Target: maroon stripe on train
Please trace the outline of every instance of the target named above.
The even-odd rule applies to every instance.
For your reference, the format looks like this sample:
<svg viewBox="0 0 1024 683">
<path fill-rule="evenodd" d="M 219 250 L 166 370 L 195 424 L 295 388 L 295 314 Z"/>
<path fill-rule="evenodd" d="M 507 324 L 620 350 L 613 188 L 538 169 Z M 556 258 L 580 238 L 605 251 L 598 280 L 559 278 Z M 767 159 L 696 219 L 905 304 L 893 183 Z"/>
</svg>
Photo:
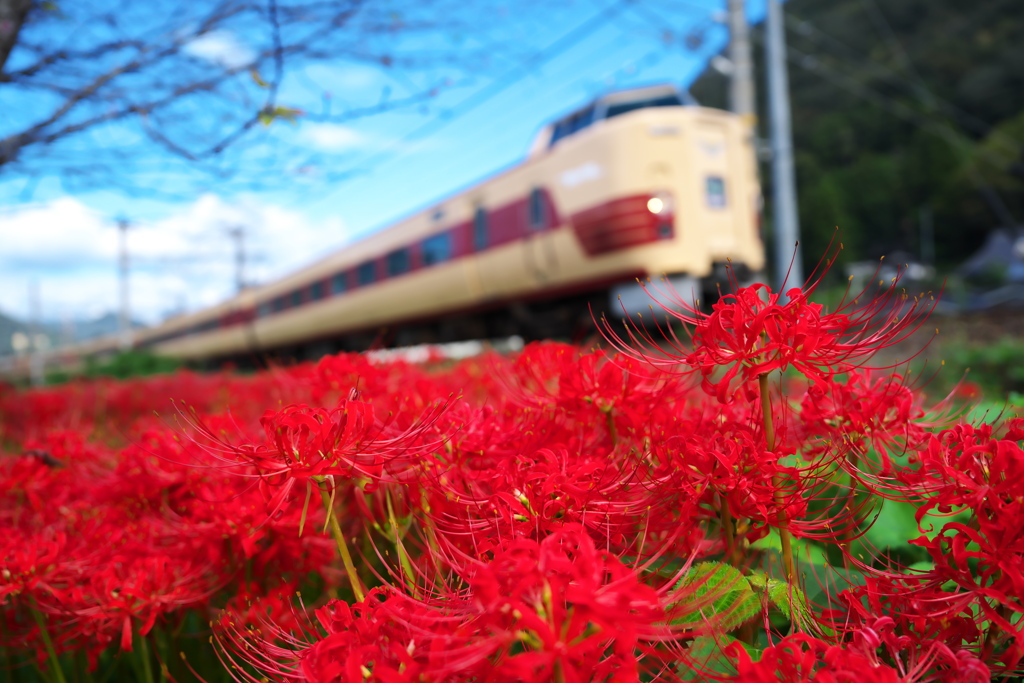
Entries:
<svg viewBox="0 0 1024 683">
<path fill-rule="evenodd" d="M 523 239 L 559 227 L 563 220 L 549 190 L 543 187 L 536 187 L 540 194 L 540 225 L 532 225 L 530 217 L 530 194 L 501 205 L 483 205 L 487 210 L 487 242 L 481 251 L 477 249 L 473 238 L 474 218 L 461 222 L 441 232 L 450 234 L 452 240 L 450 260 L 471 256 L 486 250 Z M 409 268 L 399 275 L 389 276 L 387 270 L 387 254 L 381 254 L 369 259 L 374 269 L 374 281 L 366 285 L 358 285 L 359 264 L 327 276 L 320 281 L 321 288 L 320 296 L 314 299 L 311 282 L 297 289 L 260 303 L 272 306 L 272 313 L 282 312 L 320 300 L 338 296 L 428 267 L 422 261 L 422 239 L 404 246 L 409 250 Z M 156 337 L 148 343 L 157 343 L 184 336 L 251 322 L 258 318 L 256 305 L 229 313 L 179 331 Z M 345 281 L 344 292 L 333 293 L 332 279 L 340 275 Z"/>
<path fill-rule="evenodd" d="M 673 217 L 671 213 L 654 214 L 648 208 L 648 202 L 652 196 L 646 194 L 616 199 L 571 215 L 572 228 L 587 254 L 593 256 L 664 239 L 670 239 L 674 234 Z"/>
</svg>

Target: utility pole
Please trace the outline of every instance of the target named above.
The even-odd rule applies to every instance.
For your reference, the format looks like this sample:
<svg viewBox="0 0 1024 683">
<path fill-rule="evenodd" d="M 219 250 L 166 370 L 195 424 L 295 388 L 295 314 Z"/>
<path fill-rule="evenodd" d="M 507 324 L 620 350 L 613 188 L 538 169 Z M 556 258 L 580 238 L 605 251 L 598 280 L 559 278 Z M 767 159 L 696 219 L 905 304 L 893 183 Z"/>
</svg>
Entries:
<svg viewBox="0 0 1024 683">
<path fill-rule="evenodd" d="M 749 29 L 745 11 L 745 0 L 728 0 L 728 10 L 730 37 L 729 57 L 732 67 L 730 83 L 730 108 L 734 113 L 739 114 L 753 130 L 756 118 L 755 91 Z"/>
<path fill-rule="evenodd" d="M 775 273 L 778 289 L 782 292 L 784 280 L 786 288 L 803 286 L 804 280 L 799 243 L 800 234 L 796 198 L 795 170 L 794 166 L 783 11 L 779 0 L 768 0 L 766 26 L 766 57 L 768 88 L 770 135 L 772 154 L 773 222 L 775 242 Z"/>
<path fill-rule="evenodd" d="M 38 281 L 32 280 L 29 286 L 29 298 L 30 312 L 29 335 L 30 340 L 29 347 L 30 351 L 29 366 L 31 383 L 36 386 L 40 386 L 44 384 L 45 377 L 44 372 L 44 336 L 41 331 L 41 300 L 40 287 Z"/>
<path fill-rule="evenodd" d="M 118 325 L 119 343 L 122 350 L 129 350 L 132 345 L 132 337 L 130 315 L 129 292 L 129 258 L 127 240 L 127 236 L 130 225 L 129 221 L 123 217 L 118 220 L 119 238 L 119 281 L 120 305 Z"/>
<path fill-rule="evenodd" d="M 235 243 L 235 269 L 236 291 L 240 294 L 245 286 L 244 270 L 246 257 L 244 247 L 245 229 L 241 226 L 234 226 L 228 230 L 228 234 L 232 237 Z"/>
</svg>

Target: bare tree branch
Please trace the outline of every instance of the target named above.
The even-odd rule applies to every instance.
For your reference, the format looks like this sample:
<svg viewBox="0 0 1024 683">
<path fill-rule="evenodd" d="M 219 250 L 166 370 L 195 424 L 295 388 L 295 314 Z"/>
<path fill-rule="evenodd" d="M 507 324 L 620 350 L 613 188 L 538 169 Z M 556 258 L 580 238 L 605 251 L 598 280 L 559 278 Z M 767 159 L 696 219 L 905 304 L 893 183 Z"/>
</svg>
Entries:
<svg viewBox="0 0 1024 683">
<path fill-rule="evenodd" d="M 33 0 L 0 0 L 0 74 L 2 74 L 9 55 L 17 42 L 22 28 L 29 15 L 33 5 Z"/>
<path fill-rule="evenodd" d="M 322 124 L 338 124 L 424 103 L 462 81 L 462 75 L 486 69 L 493 55 L 506 52 L 495 43 L 479 40 L 468 50 L 449 36 L 479 31 L 480 23 L 462 0 L 439 0 L 422 4 L 391 0 L 156 0 L 144 4 L 111 0 L 59 4 L 60 11 L 45 10 L 33 0 L 0 0 L 0 109 L 15 114 L 0 121 L 0 179 L 24 176 L 30 189 L 36 176 L 57 174 L 66 184 L 142 185 L 159 169 L 182 178 L 197 171 L 212 178 L 248 184 L 289 160 L 339 154 L 338 150 L 295 149 L 296 134 L 268 125 L 277 119 L 299 119 Z M 343 91 L 338 99 L 308 76 L 312 67 L 339 73 L 354 67 L 378 69 L 384 95 Z M 308 99 L 324 102 L 317 112 L 302 113 L 293 97 L 299 82 Z"/>
</svg>

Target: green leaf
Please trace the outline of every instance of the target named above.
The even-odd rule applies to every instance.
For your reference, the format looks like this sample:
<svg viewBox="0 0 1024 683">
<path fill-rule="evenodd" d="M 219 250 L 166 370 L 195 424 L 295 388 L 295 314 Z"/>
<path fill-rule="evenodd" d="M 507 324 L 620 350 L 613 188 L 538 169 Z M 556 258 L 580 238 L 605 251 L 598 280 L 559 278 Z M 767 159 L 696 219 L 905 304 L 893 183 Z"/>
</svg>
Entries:
<svg viewBox="0 0 1024 683">
<path fill-rule="evenodd" d="M 878 517 L 865 534 L 865 538 L 878 549 L 896 548 L 907 545 L 908 541 L 921 535 L 915 516 L 917 508 L 914 504 L 890 500 L 885 500 L 879 513 Z"/>
<path fill-rule="evenodd" d="M 805 595 L 799 587 L 793 586 L 782 580 L 774 579 L 761 572 L 755 572 L 746 578 L 753 591 L 765 597 L 784 614 L 789 621 L 802 628 L 806 628 L 812 621 L 813 615 L 810 609 Z"/>
<path fill-rule="evenodd" d="M 758 661 L 762 654 L 761 650 L 755 648 L 731 636 L 721 634 L 716 636 L 700 636 L 694 639 L 691 644 L 686 650 L 686 658 L 677 666 L 677 672 L 683 681 L 705 681 L 709 673 L 731 676 L 736 673 L 732 660 L 723 651 L 734 643 L 738 643 L 746 652 L 753 661 Z"/>
<path fill-rule="evenodd" d="M 673 604 L 673 614 L 683 613 L 671 622 L 677 625 L 705 625 L 723 632 L 733 630 L 761 612 L 761 603 L 740 571 L 727 564 L 711 562 L 695 564 L 676 584 L 675 589 L 685 594 L 685 599 Z"/>
<path fill-rule="evenodd" d="M 265 109 L 258 113 L 258 118 L 259 122 L 266 126 L 270 125 L 275 119 L 282 119 L 295 125 L 297 117 L 305 114 L 302 110 L 294 108 L 282 106 L 276 106 L 271 109 Z"/>
<path fill-rule="evenodd" d="M 257 68 L 253 67 L 250 71 L 250 74 L 254 82 L 259 86 L 263 88 L 268 88 L 269 84 L 262 77 Z"/>
</svg>

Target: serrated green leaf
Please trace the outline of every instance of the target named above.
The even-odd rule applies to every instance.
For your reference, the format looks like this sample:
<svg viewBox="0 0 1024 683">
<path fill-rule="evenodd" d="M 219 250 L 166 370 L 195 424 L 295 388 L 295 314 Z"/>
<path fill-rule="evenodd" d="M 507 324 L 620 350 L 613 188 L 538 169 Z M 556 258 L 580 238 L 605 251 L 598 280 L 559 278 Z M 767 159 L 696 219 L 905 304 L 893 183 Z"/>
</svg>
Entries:
<svg viewBox="0 0 1024 683">
<path fill-rule="evenodd" d="M 684 599 L 673 605 L 673 614 L 682 614 L 671 622 L 677 625 L 694 625 L 703 624 L 723 632 L 733 630 L 761 612 L 761 604 L 740 571 L 728 564 L 707 562 L 694 565 L 676 584 L 675 589 L 683 593 Z"/>
<path fill-rule="evenodd" d="M 770 602 L 783 613 L 788 620 L 803 628 L 811 622 L 813 616 L 804 593 L 799 587 L 793 586 L 782 580 L 774 579 L 761 572 L 755 572 L 746 578 L 754 592 L 766 597 Z"/>
</svg>

